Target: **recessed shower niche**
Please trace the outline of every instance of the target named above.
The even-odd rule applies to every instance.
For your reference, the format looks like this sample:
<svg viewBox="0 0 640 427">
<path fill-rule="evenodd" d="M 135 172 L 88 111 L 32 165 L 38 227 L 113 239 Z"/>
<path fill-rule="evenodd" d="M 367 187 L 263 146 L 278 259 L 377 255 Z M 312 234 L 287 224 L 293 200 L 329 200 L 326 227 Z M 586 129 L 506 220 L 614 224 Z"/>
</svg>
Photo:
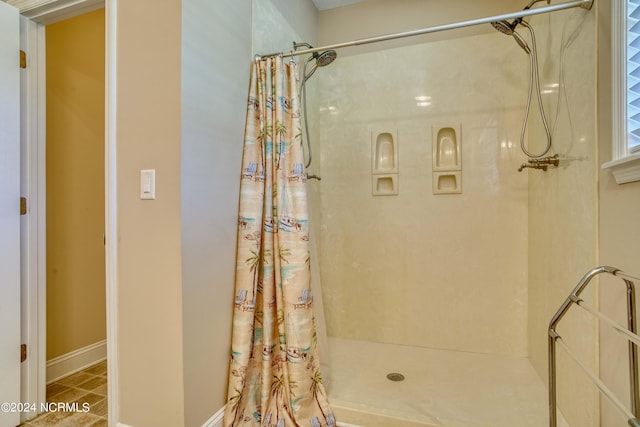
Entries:
<svg viewBox="0 0 640 427">
<path fill-rule="evenodd" d="M 372 195 L 377 196 L 398 194 L 398 134 L 397 129 L 392 130 L 388 129 L 381 129 L 372 131 L 371 136 L 372 162 Z"/>
<path fill-rule="evenodd" d="M 458 194 L 462 193 L 461 178 L 461 171 L 447 171 L 443 172 L 433 172 L 433 194 Z"/>
<path fill-rule="evenodd" d="M 387 175 L 372 175 L 372 195 L 377 196 L 394 195 L 398 195 L 398 181 L 397 183 L 398 175 L 396 174 L 391 174 Z"/>
<path fill-rule="evenodd" d="M 461 180 L 462 176 L 461 135 L 461 125 L 451 125 L 447 124 L 442 126 L 432 126 L 432 147 L 433 155 L 432 160 L 433 182 L 433 194 L 457 194 L 462 193 L 462 185 Z"/>
<path fill-rule="evenodd" d="M 446 125 L 442 127 L 438 126 L 433 126 L 433 171 L 461 170 L 461 160 L 460 125 L 451 126 Z"/>
</svg>

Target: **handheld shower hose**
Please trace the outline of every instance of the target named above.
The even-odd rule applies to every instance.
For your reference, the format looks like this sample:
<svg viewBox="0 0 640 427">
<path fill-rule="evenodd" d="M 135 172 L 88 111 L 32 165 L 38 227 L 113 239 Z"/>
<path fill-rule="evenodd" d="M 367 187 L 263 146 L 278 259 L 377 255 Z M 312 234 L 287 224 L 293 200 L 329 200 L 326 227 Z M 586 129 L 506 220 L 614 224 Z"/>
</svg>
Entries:
<svg viewBox="0 0 640 427">
<path fill-rule="evenodd" d="M 538 68 L 537 45 L 535 37 L 535 33 L 532 26 L 521 18 L 517 18 L 513 22 L 503 21 L 491 22 L 492 26 L 501 33 L 512 36 L 518 44 L 529 56 L 529 66 L 530 70 L 529 77 L 529 87 L 523 122 L 520 137 L 520 147 L 524 154 L 531 158 L 539 158 L 548 153 L 552 145 L 552 139 L 541 96 L 539 72 Z M 540 153 L 532 153 L 526 148 L 524 139 L 530 110 L 534 81 L 536 86 L 537 100 L 542 120 L 546 135 L 546 145 L 544 150 Z M 522 36 L 515 30 L 518 25 L 522 25 L 529 30 L 531 37 L 531 48 L 526 42 Z M 532 0 L 524 9 L 530 9 L 532 5 L 542 0 Z"/>
<path fill-rule="evenodd" d="M 529 53 L 530 72 L 529 87 L 522 128 L 520 138 L 520 145 L 523 152 L 529 157 L 534 158 L 538 158 L 547 154 L 551 148 L 552 143 L 552 139 L 541 96 L 539 72 L 538 68 L 537 51 L 537 45 L 533 28 L 526 21 L 522 21 L 521 25 L 525 26 L 530 32 L 532 41 L 532 49 Z M 531 103 L 534 79 L 535 81 L 537 100 L 547 140 L 545 148 L 541 153 L 533 153 L 527 150 L 525 146 L 524 140 Z"/>
<path fill-rule="evenodd" d="M 307 80 L 313 75 L 318 68 L 326 66 L 332 63 L 337 57 L 335 50 L 328 50 L 319 54 L 315 53 L 305 61 L 305 63 L 303 67 L 302 80 L 299 91 L 299 97 L 302 101 L 303 107 L 303 115 L 305 132 L 307 144 L 308 159 L 304 167 L 307 168 L 311 165 L 312 159 L 312 151 L 309 133 L 307 115 L 307 107 L 306 84 Z M 307 65 L 315 58 L 315 63 L 310 71 L 307 74 Z M 294 49 L 302 45 L 310 47 L 310 45 L 303 43 L 294 43 Z"/>
</svg>

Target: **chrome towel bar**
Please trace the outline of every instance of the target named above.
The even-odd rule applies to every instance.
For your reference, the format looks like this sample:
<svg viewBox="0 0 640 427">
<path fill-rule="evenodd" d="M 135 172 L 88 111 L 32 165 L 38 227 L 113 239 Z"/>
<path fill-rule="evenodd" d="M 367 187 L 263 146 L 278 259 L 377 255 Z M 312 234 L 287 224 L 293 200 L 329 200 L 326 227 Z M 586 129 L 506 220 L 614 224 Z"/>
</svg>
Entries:
<svg viewBox="0 0 640 427">
<path fill-rule="evenodd" d="M 549 388 L 549 427 L 557 427 L 557 396 L 556 345 L 559 344 L 584 372 L 600 391 L 616 408 L 627 420 L 628 424 L 633 427 L 640 427 L 640 395 L 638 375 L 638 344 L 640 344 L 640 337 L 637 333 L 635 289 L 635 282 L 640 282 L 638 278 L 627 274 L 613 267 L 601 266 L 588 272 L 581 280 L 553 317 L 550 323 L 548 331 Z M 627 409 L 624 405 L 602 381 L 599 377 L 591 372 L 570 349 L 556 330 L 559 323 L 573 305 L 580 307 L 624 335 L 628 339 L 631 410 Z M 589 284 L 593 278 L 603 273 L 615 276 L 621 279 L 626 285 L 627 305 L 627 330 L 614 321 L 596 310 L 583 301 L 579 296 Z"/>
</svg>

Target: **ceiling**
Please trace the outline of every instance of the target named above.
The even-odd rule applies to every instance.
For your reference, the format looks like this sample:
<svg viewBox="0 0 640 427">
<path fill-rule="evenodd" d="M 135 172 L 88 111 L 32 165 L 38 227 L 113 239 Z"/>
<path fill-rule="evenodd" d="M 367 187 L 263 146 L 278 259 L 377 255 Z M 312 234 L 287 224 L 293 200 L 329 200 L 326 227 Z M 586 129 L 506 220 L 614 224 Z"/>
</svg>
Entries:
<svg viewBox="0 0 640 427">
<path fill-rule="evenodd" d="M 325 10 L 345 6 L 352 4 L 358 3 L 367 0 L 312 0 L 318 10 Z"/>
</svg>

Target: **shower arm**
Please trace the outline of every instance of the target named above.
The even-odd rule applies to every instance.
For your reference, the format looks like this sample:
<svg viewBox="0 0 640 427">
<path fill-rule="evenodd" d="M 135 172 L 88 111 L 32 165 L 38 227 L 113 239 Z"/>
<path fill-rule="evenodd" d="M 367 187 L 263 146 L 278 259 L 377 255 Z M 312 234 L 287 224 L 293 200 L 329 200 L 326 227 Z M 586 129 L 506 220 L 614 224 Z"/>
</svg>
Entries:
<svg viewBox="0 0 640 427">
<path fill-rule="evenodd" d="M 430 27 L 412 31 L 383 35 L 346 42 L 315 48 L 306 49 L 262 55 L 256 55 L 256 60 L 264 59 L 276 56 L 288 57 L 311 54 L 323 51 L 356 46 L 414 36 L 460 28 L 479 25 L 504 20 L 514 19 L 579 7 L 587 10 L 591 10 L 594 0 L 577 0 L 555 5 L 551 5 L 533 9 L 522 10 L 515 12 L 494 16 Z"/>
<path fill-rule="evenodd" d="M 524 9 L 527 10 L 529 9 L 535 4 L 542 1 L 546 1 L 548 5 L 549 3 L 550 5 L 550 0 L 531 0 Z"/>
<path fill-rule="evenodd" d="M 532 8 L 531 7 L 537 3 L 542 1 L 546 1 L 548 5 L 549 3 L 550 5 L 550 0 L 531 0 L 524 8 L 524 10 L 528 10 Z M 517 17 L 513 24 L 515 28 L 516 25 L 523 23 L 523 17 Z"/>
</svg>

